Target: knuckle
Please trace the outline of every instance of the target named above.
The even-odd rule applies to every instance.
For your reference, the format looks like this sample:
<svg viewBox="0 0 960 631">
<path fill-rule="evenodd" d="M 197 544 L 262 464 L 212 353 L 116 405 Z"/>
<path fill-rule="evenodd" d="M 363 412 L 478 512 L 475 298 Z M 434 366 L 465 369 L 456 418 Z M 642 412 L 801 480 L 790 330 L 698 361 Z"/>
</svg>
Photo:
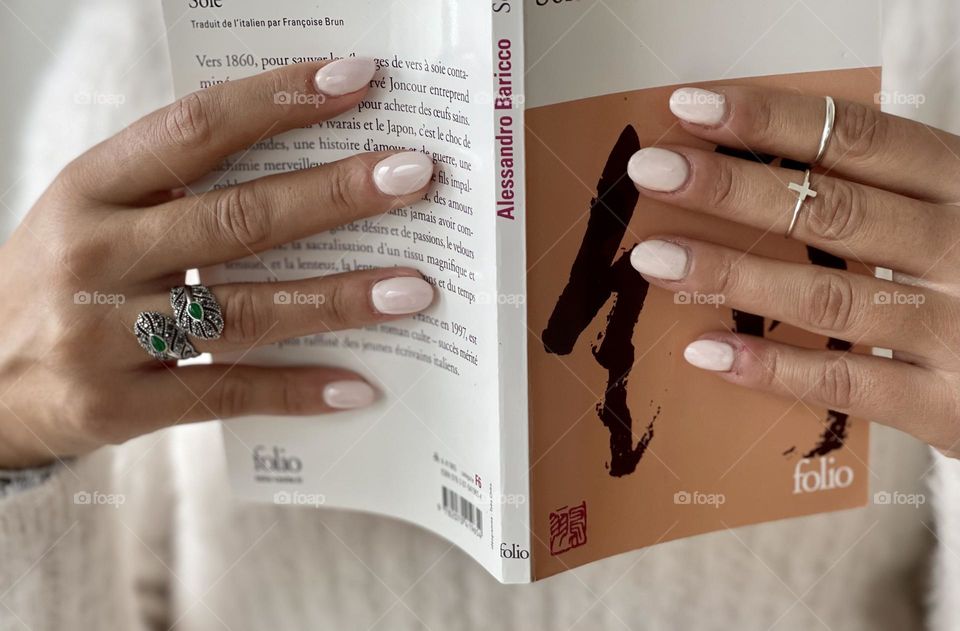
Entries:
<svg viewBox="0 0 960 631">
<path fill-rule="evenodd" d="M 88 232 L 79 239 L 76 234 L 63 236 L 55 246 L 61 255 L 61 261 L 65 269 L 70 272 L 69 276 L 82 281 L 103 275 L 110 267 L 109 262 L 115 249 L 115 243 L 111 243 L 100 230 Z"/>
<path fill-rule="evenodd" d="M 269 218 L 258 203 L 252 185 L 243 185 L 227 188 L 216 194 L 213 213 L 220 238 L 234 240 L 254 251 L 264 249 L 270 242 L 271 230 Z"/>
<path fill-rule="evenodd" d="M 210 116 L 211 98 L 208 92 L 198 91 L 185 96 L 170 106 L 162 120 L 162 131 L 168 141 L 177 147 L 190 148 L 196 148 L 204 146 L 211 140 L 213 131 Z"/>
<path fill-rule="evenodd" d="M 322 198 L 325 202 L 325 206 L 348 219 L 354 215 L 361 205 L 358 191 L 362 190 L 363 182 L 361 182 L 356 170 L 346 163 L 340 163 L 333 169 L 322 190 Z"/>
<path fill-rule="evenodd" d="M 252 412 L 253 389 L 257 386 L 246 376 L 236 370 L 221 381 L 216 393 L 214 404 L 214 410 L 221 418 L 225 418 L 241 416 Z"/>
<path fill-rule="evenodd" d="M 305 414 L 311 411 L 309 406 L 306 404 L 307 398 L 303 396 L 303 392 L 297 385 L 293 379 L 286 378 L 281 380 L 280 389 L 280 397 L 279 402 L 281 406 L 281 413 L 288 414 L 296 416 Z"/>
<path fill-rule="evenodd" d="M 714 268 L 714 285 L 711 290 L 723 297 L 727 297 L 735 292 L 740 281 L 739 265 L 731 256 L 723 256 Z"/>
<path fill-rule="evenodd" d="M 223 301 L 224 318 L 225 324 L 223 334 L 224 341 L 232 345 L 239 345 L 255 343 L 261 340 L 268 330 L 266 310 L 258 306 L 258 302 L 254 297 L 251 291 L 241 290 L 230 292 Z"/>
<path fill-rule="evenodd" d="M 832 407 L 842 410 L 850 409 L 854 405 L 857 388 L 855 381 L 855 372 L 849 358 L 841 357 L 837 359 L 826 362 L 819 368 L 816 377 L 815 392 L 818 400 Z"/>
<path fill-rule="evenodd" d="M 286 99 L 276 98 L 281 94 L 289 94 L 297 90 L 288 79 L 288 73 L 281 68 L 278 68 L 263 75 L 263 80 L 262 84 L 258 84 L 263 91 L 262 98 L 269 101 L 272 107 L 276 108 L 278 115 L 285 116 L 291 115 L 297 107 L 294 103 L 292 99 Z"/>
<path fill-rule="evenodd" d="M 776 137 L 781 131 L 781 124 L 777 116 L 777 112 L 770 99 L 763 95 L 758 93 L 748 100 L 749 106 L 748 116 L 742 119 L 749 122 L 749 128 L 743 131 L 747 140 L 751 140 Z"/>
<path fill-rule="evenodd" d="M 727 210 L 735 210 L 740 207 L 737 203 L 739 197 L 739 193 L 735 171 L 731 161 L 726 159 L 719 159 L 717 162 L 717 169 L 715 181 L 715 185 L 711 187 L 710 203 L 712 207 Z"/>
<path fill-rule="evenodd" d="M 865 192 L 861 187 L 841 180 L 834 180 L 826 191 L 814 198 L 807 212 L 802 215 L 806 217 L 806 227 L 811 234 L 825 241 L 842 242 L 860 233 L 865 219 Z"/>
<path fill-rule="evenodd" d="M 836 273 L 819 273 L 810 286 L 805 300 L 801 301 L 800 319 L 806 326 L 830 333 L 841 334 L 849 331 L 852 324 L 854 292 L 852 281 L 843 275 Z"/>
<path fill-rule="evenodd" d="M 861 159 L 875 156 L 883 144 L 886 127 L 881 116 L 874 110 L 862 104 L 856 103 L 848 103 L 837 118 L 834 141 L 837 145 L 838 153 L 848 159 Z"/>
<path fill-rule="evenodd" d="M 759 358 L 759 364 L 760 370 L 756 371 L 756 378 L 759 388 L 766 390 L 773 390 L 778 383 L 782 380 L 780 355 L 778 351 L 775 347 L 770 346 L 763 350 Z"/>
<path fill-rule="evenodd" d="M 352 319 L 355 320 L 353 316 L 355 310 L 349 299 L 342 283 L 336 281 L 326 294 L 327 298 L 326 303 L 328 316 L 325 323 L 328 329 L 335 330 L 345 328 L 349 326 Z"/>
<path fill-rule="evenodd" d="M 50 186 L 50 190 L 63 199 L 76 203 L 77 193 L 82 194 L 91 188 L 91 169 L 85 164 L 84 155 L 74 159 L 63 168 Z"/>
</svg>

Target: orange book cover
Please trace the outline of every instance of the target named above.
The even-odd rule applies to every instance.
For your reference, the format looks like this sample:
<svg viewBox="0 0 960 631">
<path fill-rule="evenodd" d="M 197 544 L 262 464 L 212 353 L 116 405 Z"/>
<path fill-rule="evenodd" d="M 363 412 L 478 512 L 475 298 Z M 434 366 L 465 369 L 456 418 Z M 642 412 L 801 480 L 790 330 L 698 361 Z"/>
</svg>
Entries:
<svg viewBox="0 0 960 631">
<path fill-rule="evenodd" d="M 642 147 L 672 143 L 721 150 L 689 136 L 676 123 L 667 103 L 676 85 L 594 97 L 526 111 L 527 224 L 532 556 L 537 579 L 613 554 L 682 537 L 752 523 L 864 505 L 868 497 L 869 423 L 792 399 L 742 389 L 686 364 L 681 357 L 685 344 L 710 330 L 729 330 L 811 348 L 849 349 L 847 342 L 826 339 L 724 305 L 721 297 L 675 294 L 649 285 L 629 264 L 630 249 L 642 240 L 658 234 L 680 234 L 783 260 L 847 268 L 847 262 L 793 240 L 640 197 L 626 173 L 628 159 Z M 737 79 L 735 83 L 763 85 L 872 104 L 879 89 L 879 69 L 873 68 Z M 774 157 L 740 156 L 774 163 Z"/>
</svg>

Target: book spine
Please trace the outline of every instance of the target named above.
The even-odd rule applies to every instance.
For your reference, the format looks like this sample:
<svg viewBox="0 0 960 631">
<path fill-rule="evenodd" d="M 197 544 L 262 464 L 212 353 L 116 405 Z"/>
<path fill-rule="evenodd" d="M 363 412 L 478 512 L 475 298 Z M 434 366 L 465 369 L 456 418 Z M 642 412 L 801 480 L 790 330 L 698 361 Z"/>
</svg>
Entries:
<svg viewBox="0 0 960 631">
<path fill-rule="evenodd" d="M 529 480 L 527 346 L 524 131 L 524 85 L 523 0 L 492 0 L 492 44 L 493 66 L 491 101 L 494 120 L 494 155 L 497 267 L 497 289 L 500 383 L 501 490 L 493 497 L 501 502 L 501 516 L 499 550 L 502 566 L 502 581 L 506 583 L 526 583 L 532 580 Z"/>
</svg>

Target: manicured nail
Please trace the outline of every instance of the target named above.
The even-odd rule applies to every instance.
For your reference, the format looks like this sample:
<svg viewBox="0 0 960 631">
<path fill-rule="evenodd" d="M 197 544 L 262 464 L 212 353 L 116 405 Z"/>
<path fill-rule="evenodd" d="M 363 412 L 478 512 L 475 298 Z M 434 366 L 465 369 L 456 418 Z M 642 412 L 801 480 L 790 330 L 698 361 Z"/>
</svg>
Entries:
<svg viewBox="0 0 960 631">
<path fill-rule="evenodd" d="M 411 151 L 401 153 L 395 154 L 383 160 L 376 165 L 373 172 L 375 184 L 381 192 L 387 195 L 401 196 L 413 193 L 423 188 L 432 179 L 434 167 L 432 159 L 424 153 Z"/>
<path fill-rule="evenodd" d="M 647 148 L 639 151 L 632 156 L 628 164 L 628 174 L 635 184 L 643 188 L 661 192 L 672 192 L 682 187 L 689 177 L 689 165 L 686 159 L 678 153 L 660 148 Z"/>
<path fill-rule="evenodd" d="M 695 367 L 714 372 L 728 372 L 733 368 L 735 357 L 735 350 L 730 344 L 709 340 L 699 340 L 688 345 L 684 351 L 684 357 L 686 361 Z"/>
<path fill-rule="evenodd" d="M 666 280 L 680 280 L 686 277 L 689 257 L 687 249 L 668 241 L 656 240 L 650 240 L 641 243 L 634 248 L 631 254 L 631 265 L 640 273 L 656 278 Z"/>
<path fill-rule="evenodd" d="M 670 98 L 670 109 L 677 117 L 686 122 L 707 126 L 715 126 L 720 124 L 726 116 L 726 105 L 724 95 L 697 88 L 682 88 L 675 91 Z"/>
<path fill-rule="evenodd" d="M 360 57 L 352 57 L 331 62 L 320 69 L 315 75 L 314 82 L 318 91 L 325 95 L 333 97 L 341 96 L 355 92 L 367 86 L 376 72 L 376 66 L 374 60 Z"/>
<path fill-rule="evenodd" d="M 401 315 L 417 313 L 430 306 L 434 299 L 434 291 L 432 286 L 420 277 L 411 276 L 409 277 L 397 277 L 381 281 L 375 284 L 372 289 L 372 301 L 375 308 L 380 313 L 390 315 Z"/>
<path fill-rule="evenodd" d="M 362 381 L 336 381 L 327 384 L 324 388 L 323 393 L 324 402 L 330 407 L 336 409 L 355 409 L 369 406 L 374 400 L 376 396 L 374 389 L 368 384 Z"/>
</svg>

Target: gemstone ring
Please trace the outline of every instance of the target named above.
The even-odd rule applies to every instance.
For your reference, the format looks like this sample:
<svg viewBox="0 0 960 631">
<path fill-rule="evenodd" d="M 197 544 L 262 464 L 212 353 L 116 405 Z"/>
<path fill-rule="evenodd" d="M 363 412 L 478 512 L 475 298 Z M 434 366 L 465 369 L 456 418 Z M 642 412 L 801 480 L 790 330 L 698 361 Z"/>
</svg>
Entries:
<svg viewBox="0 0 960 631">
<path fill-rule="evenodd" d="M 185 332 L 179 328 L 173 318 L 166 315 L 154 312 L 141 312 L 134 323 L 133 330 L 142 348 L 153 357 L 162 361 L 188 359 L 199 356 L 199 354 L 190 342 Z"/>
<path fill-rule="evenodd" d="M 203 285 L 176 286 L 170 290 L 170 301 L 174 314 L 174 320 L 179 327 L 191 335 L 200 339 L 211 340 L 217 339 L 221 336 L 224 326 L 224 322 L 221 308 L 212 291 Z"/>
</svg>

